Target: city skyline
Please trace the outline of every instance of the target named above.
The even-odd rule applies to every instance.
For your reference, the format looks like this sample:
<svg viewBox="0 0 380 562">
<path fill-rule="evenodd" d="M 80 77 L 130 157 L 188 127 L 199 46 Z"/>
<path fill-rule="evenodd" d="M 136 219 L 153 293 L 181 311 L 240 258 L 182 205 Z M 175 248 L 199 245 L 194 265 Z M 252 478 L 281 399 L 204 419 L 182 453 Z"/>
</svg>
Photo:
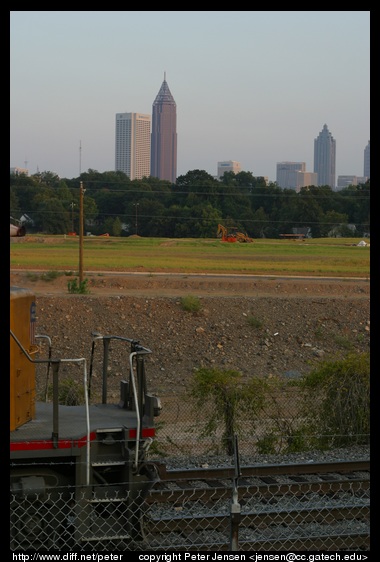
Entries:
<svg viewBox="0 0 380 562">
<path fill-rule="evenodd" d="M 289 161 L 306 162 L 306 170 L 313 170 L 313 140 L 326 122 L 336 141 L 336 175 L 363 175 L 363 154 L 370 135 L 369 83 L 370 37 L 370 12 L 43 12 L 10 12 L 10 167 L 28 168 L 31 175 L 39 171 L 52 171 L 62 177 L 72 178 L 89 169 L 105 172 L 115 170 L 115 113 L 120 112 L 151 113 L 152 103 L 165 71 L 177 105 L 177 177 L 197 168 L 215 177 L 218 161 L 240 161 L 242 170 L 276 181 L 276 162 Z"/>
</svg>

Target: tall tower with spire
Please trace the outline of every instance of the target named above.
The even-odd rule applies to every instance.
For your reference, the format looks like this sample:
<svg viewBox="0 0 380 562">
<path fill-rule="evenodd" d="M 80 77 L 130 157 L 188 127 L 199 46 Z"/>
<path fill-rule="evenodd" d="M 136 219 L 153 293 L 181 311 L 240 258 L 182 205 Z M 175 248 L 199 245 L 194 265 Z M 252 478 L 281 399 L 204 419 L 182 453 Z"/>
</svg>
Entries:
<svg viewBox="0 0 380 562">
<path fill-rule="evenodd" d="M 364 150 L 364 177 L 369 178 L 370 178 L 370 140 L 369 140 L 367 145 Z"/>
<path fill-rule="evenodd" d="M 151 149 L 151 176 L 163 180 L 167 180 L 172 183 L 176 183 L 177 173 L 177 142 L 176 119 L 176 104 L 166 81 L 166 73 L 165 71 L 163 83 L 153 103 L 152 116 Z"/>
<path fill-rule="evenodd" d="M 336 186 L 336 173 L 335 169 L 336 165 L 336 142 L 329 131 L 327 125 L 324 124 L 323 128 L 316 139 L 314 141 L 314 173 L 318 173 L 318 186 L 322 186 L 326 185 L 329 186 L 334 190 Z"/>
</svg>

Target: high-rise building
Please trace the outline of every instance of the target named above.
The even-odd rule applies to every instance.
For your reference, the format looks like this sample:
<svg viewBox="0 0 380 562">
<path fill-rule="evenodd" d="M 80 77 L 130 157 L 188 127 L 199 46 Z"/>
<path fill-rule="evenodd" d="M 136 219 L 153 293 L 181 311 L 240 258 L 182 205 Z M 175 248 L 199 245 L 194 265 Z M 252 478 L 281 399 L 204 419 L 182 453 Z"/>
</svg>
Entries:
<svg viewBox="0 0 380 562">
<path fill-rule="evenodd" d="M 122 171 L 132 180 L 150 176 L 150 158 L 151 126 L 151 116 L 147 114 L 135 113 L 116 113 L 116 120 L 115 147 L 115 171 Z"/>
<path fill-rule="evenodd" d="M 370 178 L 370 141 L 368 141 L 368 143 L 364 150 L 364 171 L 363 173 L 364 177 Z"/>
<path fill-rule="evenodd" d="M 325 123 L 323 128 L 316 139 L 314 141 L 314 173 L 318 173 L 318 186 L 328 185 L 333 189 L 335 188 L 336 148 L 336 142 L 329 131 L 327 126 Z"/>
<path fill-rule="evenodd" d="M 151 150 L 151 167 L 150 172 L 151 176 L 157 178 L 175 183 L 177 178 L 177 143 L 176 120 L 176 104 L 166 81 L 166 73 L 164 73 L 164 80 L 153 104 L 152 117 Z"/>
<path fill-rule="evenodd" d="M 241 172 L 241 166 L 240 162 L 229 160 L 231 161 L 222 161 L 218 162 L 217 167 L 217 178 L 219 179 L 223 176 L 225 172 L 232 172 L 236 174 L 240 172 Z"/>
</svg>

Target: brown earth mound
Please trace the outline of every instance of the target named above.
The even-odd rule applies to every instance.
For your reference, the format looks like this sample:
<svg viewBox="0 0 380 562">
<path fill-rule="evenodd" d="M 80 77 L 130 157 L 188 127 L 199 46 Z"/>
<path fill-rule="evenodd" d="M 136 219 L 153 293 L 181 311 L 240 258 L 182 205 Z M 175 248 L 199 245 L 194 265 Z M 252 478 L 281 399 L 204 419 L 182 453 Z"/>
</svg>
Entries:
<svg viewBox="0 0 380 562">
<path fill-rule="evenodd" d="M 308 372 L 323 360 L 343 358 L 350 351 L 358 353 L 370 350 L 370 289 L 368 280 L 333 280 L 263 278 L 248 276 L 205 276 L 154 274 L 87 274 L 89 294 L 82 295 L 68 293 L 68 277 L 60 276 L 51 281 L 43 280 L 41 276 L 23 272 L 11 272 L 10 284 L 30 288 L 36 295 L 39 333 L 52 337 L 53 357 L 90 357 L 91 345 L 91 332 L 96 331 L 106 335 L 116 335 L 136 339 L 153 351 L 146 362 L 150 391 L 175 393 L 183 390 L 195 369 L 201 366 L 239 370 L 246 376 L 299 376 Z M 121 375 L 125 361 L 125 353 L 119 345 L 112 345 L 109 379 L 109 393 L 117 399 Z M 182 309 L 181 297 L 189 295 L 199 296 L 201 305 L 200 312 L 187 312 Z M 95 384 L 100 388 L 101 370 L 98 365 L 93 374 Z M 44 375 L 40 375 L 39 386 L 43 388 Z"/>
</svg>

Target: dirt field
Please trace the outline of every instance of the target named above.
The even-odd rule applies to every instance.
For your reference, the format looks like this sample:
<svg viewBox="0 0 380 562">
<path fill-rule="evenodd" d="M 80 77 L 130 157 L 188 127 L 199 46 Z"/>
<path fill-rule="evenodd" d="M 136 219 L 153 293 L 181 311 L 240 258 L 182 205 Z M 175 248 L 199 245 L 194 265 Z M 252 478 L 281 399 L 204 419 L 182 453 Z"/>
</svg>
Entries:
<svg viewBox="0 0 380 562">
<path fill-rule="evenodd" d="M 69 277 L 63 276 L 51 281 L 43 281 L 40 277 L 22 272 L 11 272 L 10 284 L 27 288 L 35 291 L 38 317 L 38 332 L 52 337 L 53 355 L 63 357 L 90 357 L 92 331 L 137 339 L 153 353 L 148 357 L 147 371 L 150 389 L 154 392 L 182 392 L 194 370 L 200 366 L 239 370 L 246 376 L 299 376 L 308 372 L 322 360 L 343 358 L 347 353 L 368 351 L 370 343 L 370 284 L 368 280 L 328 280 L 267 278 L 240 276 L 203 276 L 155 274 L 87 274 L 89 295 L 68 294 Z M 112 365 L 109 375 L 109 392 L 117 398 L 125 354 L 116 344 L 112 350 Z M 197 295 L 201 302 L 201 310 L 196 313 L 185 312 L 181 307 L 181 296 Z M 99 368 L 94 373 L 94 380 L 100 383 L 101 373 Z"/>
<path fill-rule="evenodd" d="M 148 273 L 137 273 L 125 272 L 116 274 L 107 272 L 86 272 L 87 286 L 91 295 L 108 296 L 119 295 L 159 297 L 166 296 L 171 297 L 192 294 L 200 296 L 219 296 L 223 297 L 240 296 L 251 296 L 262 297 L 266 296 L 313 297 L 317 296 L 343 298 L 364 298 L 370 295 L 370 284 L 367 279 L 359 280 L 342 279 L 288 278 L 243 275 L 184 274 Z M 11 285 L 18 285 L 33 289 L 37 294 L 44 295 L 57 294 L 68 295 L 68 282 L 74 278 L 62 275 L 52 280 L 43 280 L 42 272 L 12 271 L 10 278 Z"/>
</svg>

